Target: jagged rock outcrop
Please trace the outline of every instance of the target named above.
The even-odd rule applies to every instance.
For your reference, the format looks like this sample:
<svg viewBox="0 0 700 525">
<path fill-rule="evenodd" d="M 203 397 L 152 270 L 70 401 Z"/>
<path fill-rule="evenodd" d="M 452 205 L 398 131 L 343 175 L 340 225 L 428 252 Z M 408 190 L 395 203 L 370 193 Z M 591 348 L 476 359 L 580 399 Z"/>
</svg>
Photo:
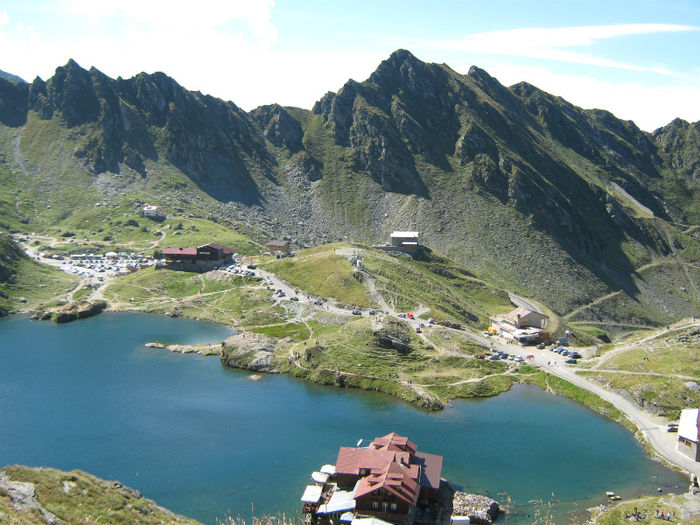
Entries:
<svg viewBox="0 0 700 525">
<path fill-rule="evenodd" d="M 406 354 L 412 351 L 410 344 L 411 338 L 410 331 L 406 324 L 396 320 L 390 319 L 386 320 L 374 330 L 372 334 L 375 344 L 381 348 L 393 349 L 402 354 Z"/>
<path fill-rule="evenodd" d="M 263 131 L 264 135 L 275 145 L 279 147 L 283 147 L 294 153 L 299 151 L 304 148 L 302 143 L 303 135 L 303 131 L 299 122 L 295 119 L 283 108 L 276 104 L 259 107 L 250 112 L 250 116 L 260 127 Z"/>
</svg>

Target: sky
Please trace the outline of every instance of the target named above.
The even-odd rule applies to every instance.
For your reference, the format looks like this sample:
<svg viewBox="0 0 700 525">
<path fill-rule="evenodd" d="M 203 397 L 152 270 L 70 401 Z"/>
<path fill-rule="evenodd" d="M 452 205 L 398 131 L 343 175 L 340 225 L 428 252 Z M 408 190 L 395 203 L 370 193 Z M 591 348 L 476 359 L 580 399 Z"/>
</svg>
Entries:
<svg viewBox="0 0 700 525">
<path fill-rule="evenodd" d="M 650 132 L 678 117 L 691 122 L 700 121 L 700 0 L 477 0 L 355 0 L 351 1 L 313 0 L 0 0 L 0 69 L 31 81 L 37 76 L 47 79 L 71 58 L 87 69 L 93 66 L 109 76 L 128 78 L 140 72 L 165 72 L 186 88 L 230 100 L 245 110 L 272 103 L 309 108 L 328 91 L 338 91 L 349 78 L 362 82 L 396 49 L 407 49 L 423 61 L 443 63 L 464 74 L 475 64 L 507 86 L 525 81 L 581 107 L 606 109 Z"/>
</svg>

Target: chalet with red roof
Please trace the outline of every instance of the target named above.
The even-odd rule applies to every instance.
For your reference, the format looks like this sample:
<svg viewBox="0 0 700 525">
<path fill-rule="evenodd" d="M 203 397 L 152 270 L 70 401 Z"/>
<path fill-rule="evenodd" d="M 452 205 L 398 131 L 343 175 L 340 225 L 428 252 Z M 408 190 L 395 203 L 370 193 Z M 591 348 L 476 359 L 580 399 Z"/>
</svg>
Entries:
<svg viewBox="0 0 700 525">
<path fill-rule="evenodd" d="M 373 440 L 367 448 L 351 447 L 341 447 L 336 462 L 333 471 L 319 497 L 320 504 L 316 506 L 305 501 L 305 520 L 315 522 L 329 520 L 345 521 L 363 517 L 373 517 L 397 525 L 410 525 L 415 522 L 426 523 L 436 523 L 439 512 L 438 495 L 442 465 L 442 456 L 418 451 L 417 446 L 406 437 L 393 433 Z M 319 492 L 307 487 L 308 493 Z M 329 495 L 323 496 L 324 490 Z"/>
<path fill-rule="evenodd" d="M 231 261 L 234 251 L 230 248 L 218 244 L 211 243 L 195 248 L 166 248 L 161 252 L 155 252 L 154 257 L 162 262 L 160 265 L 173 269 L 189 271 L 207 271 L 218 265 Z"/>
</svg>

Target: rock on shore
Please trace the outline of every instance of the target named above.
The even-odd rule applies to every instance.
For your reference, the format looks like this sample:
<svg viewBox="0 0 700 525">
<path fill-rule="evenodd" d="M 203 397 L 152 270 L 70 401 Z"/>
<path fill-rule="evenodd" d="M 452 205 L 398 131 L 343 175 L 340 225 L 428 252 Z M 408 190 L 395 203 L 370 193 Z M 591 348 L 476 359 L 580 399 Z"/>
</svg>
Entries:
<svg viewBox="0 0 700 525">
<path fill-rule="evenodd" d="M 274 353 L 276 340 L 263 334 L 259 334 L 250 332 L 242 332 L 226 339 L 222 344 L 221 352 L 220 356 L 222 363 L 228 366 L 259 372 L 278 373 L 280 368 L 274 359 Z"/>
<path fill-rule="evenodd" d="M 145 346 L 149 348 L 165 349 L 174 353 L 183 353 L 181 354 L 195 353 L 204 356 L 218 355 L 221 352 L 222 344 L 210 345 L 197 344 L 193 345 L 187 345 L 173 344 L 167 345 L 161 342 L 155 341 L 157 342 L 151 342 L 145 343 Z"/>
<path fill-rule="evenodd" d="M 48 320 L 50 319 L 57 323 L 65 323 L 80 319 L 85 319 L 97 315 L 106 309 L 109 304 L 105 301 L 85 301 L 81 302 L 74 302 L 46 310 L 38 312 L 32 315 L 32 319 Z"/>
<path fill-rule="evenodd" d="M 461 492 L 455 492 L 453 499 L 453 505 L 452 516 L 466 516 L 470 519 L 469 523 L 490 525 L 497 517 L 500 511 L 498 503 L 494 500 L 483 495 L 469 494 Z"/>
</svg>

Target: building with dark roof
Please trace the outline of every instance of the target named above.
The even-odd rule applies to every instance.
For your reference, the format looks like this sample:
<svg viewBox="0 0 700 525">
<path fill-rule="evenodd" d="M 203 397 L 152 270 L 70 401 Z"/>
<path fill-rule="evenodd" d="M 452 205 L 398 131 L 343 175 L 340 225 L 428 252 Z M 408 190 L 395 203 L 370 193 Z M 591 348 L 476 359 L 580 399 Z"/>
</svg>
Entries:
<svg viewBox="0 0 700 525">
<path fill-rule="evenodd" d="M 210 243 L 196 248 L 166 248 L 160 252 L 155 252 L 154 257 L 161 261 L 161 265 L 169 268 L 188 271 L 207 271 L 219 265 L 231 261 L 234 251 L 230 248 L 218 244 Z"/>
</svg>

